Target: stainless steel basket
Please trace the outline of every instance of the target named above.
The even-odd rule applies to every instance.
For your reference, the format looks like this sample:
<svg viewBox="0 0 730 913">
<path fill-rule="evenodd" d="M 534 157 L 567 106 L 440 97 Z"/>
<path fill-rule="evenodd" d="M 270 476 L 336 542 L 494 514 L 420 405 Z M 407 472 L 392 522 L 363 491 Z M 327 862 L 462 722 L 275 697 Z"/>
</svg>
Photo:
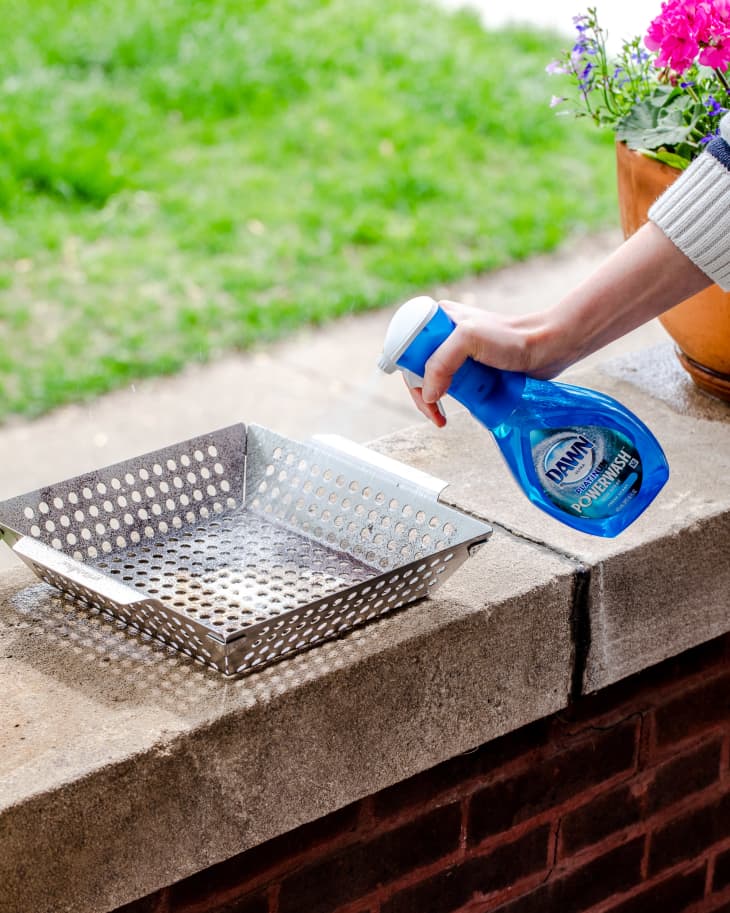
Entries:
<svg viewBox="0 0 730 913">
<path fill-rule="evenodd" d="M 349 630 L 427 595 L 489 537 L 490 526 L 438 502 L 445 483 L 343 439 L 323 436 L 305 445 L 258 426 L 239 424 L 108 467 L 0 503 L 0 525 L 6 541 L 40 578 L 89 608 L 117 617 L 135 630 L 165 642 L 228 675 L 249 672 Z"/>
</svg>

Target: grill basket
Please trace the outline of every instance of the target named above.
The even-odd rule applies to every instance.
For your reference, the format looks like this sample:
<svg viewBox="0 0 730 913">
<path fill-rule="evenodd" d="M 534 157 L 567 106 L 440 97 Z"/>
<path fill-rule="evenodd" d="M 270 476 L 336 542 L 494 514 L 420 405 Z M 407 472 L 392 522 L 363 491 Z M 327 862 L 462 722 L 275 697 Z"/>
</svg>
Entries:
<svg viewBox="0 0 730 913">
<path fill-rule="evenodd" d="M 0 526 L 7 542 L 40 578 L 87 607 L 115 617 L 133 629 L 164 642 L 227 675 L 247 673 L 333 637 L 427 595 L 436 584 L 446 579 L 490 534 L 491 527 L 438 501 L 443 482 L 343 439 L 326 436 L 301 444 L 259 426 L 239 424 L 59 483 L 0 503 Z"/>
</svg>

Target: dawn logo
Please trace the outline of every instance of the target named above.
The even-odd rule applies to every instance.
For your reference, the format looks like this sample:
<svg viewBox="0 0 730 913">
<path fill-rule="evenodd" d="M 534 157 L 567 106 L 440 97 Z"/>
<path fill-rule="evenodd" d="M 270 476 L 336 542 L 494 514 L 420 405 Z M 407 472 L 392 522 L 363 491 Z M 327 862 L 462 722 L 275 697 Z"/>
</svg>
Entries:
<svg viewBox="0 0 730 913">
<path fill-rule="evenodd" d="M 594 467 L 594 443 L 584 436 L 573 433 L 567 433 L 556 441 L 544 455 L 543 466 L 546 477 L 555 484 L 566 485 L 575 485 L 588 475 Z"/>
</svg>

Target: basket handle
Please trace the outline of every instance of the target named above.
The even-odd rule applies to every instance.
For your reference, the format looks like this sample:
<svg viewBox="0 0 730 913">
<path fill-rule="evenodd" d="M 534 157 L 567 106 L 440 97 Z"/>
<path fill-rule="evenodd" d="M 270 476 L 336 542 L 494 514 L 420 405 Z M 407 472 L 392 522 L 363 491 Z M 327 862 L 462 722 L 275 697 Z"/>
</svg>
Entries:
<svg viewBox="0 0 730 913">
<path fill-rule="evenodd" d="M 13 551 L 33 569 L 42 568 L 102 597 L 118 604 L 128 606 L 144 601 L 139 592 L 123 583 L 110 578 L 102 572 L 78 561 L 36 539 L 23 535 L 12 547 Z"/>
<path fill-rule="evenodd" d="M 347 457 L 361 465 L 365 463 L 387 473 L 417 490 L 419 494 L 428 496 L 437 501 L 439 496 L 448 483 L 436 477 L 401 462 L 393 458 L 379 453 L 339 435 L 333 434 L 323 434 L 312 437 L 315 441 L 342 456 Z"/>
</svg>

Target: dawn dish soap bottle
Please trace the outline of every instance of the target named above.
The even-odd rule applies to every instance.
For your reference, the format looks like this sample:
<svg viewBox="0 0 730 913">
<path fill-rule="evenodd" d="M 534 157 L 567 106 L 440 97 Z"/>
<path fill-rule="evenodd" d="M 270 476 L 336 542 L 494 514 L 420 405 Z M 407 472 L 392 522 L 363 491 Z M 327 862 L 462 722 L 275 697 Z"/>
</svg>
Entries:
<svg viewBox="0 0 730 913">
<path fill-rule="evenodd" d="M 646 426 L 624 406 L 609 396 L 581 387 L 530 378 L 523 374 L 494 369 L 468 358 L 455 374 L 447 393 L 467 408 L 492 434 L 519 485 L 534 504 L 558 520 L 582 532 L 604 537 L 614 537 L 631 524 L 649 505 L 668 479 L 668 463 L 658 442 Z M 424 296 L 413 299 L 402 305 L 391 320 L 378 366 L 388 374 L 400 369 L 411 387 L 421 387 L 426 361 L 453 331 L 456 325 L 433 299 Z"/>
</svg>

